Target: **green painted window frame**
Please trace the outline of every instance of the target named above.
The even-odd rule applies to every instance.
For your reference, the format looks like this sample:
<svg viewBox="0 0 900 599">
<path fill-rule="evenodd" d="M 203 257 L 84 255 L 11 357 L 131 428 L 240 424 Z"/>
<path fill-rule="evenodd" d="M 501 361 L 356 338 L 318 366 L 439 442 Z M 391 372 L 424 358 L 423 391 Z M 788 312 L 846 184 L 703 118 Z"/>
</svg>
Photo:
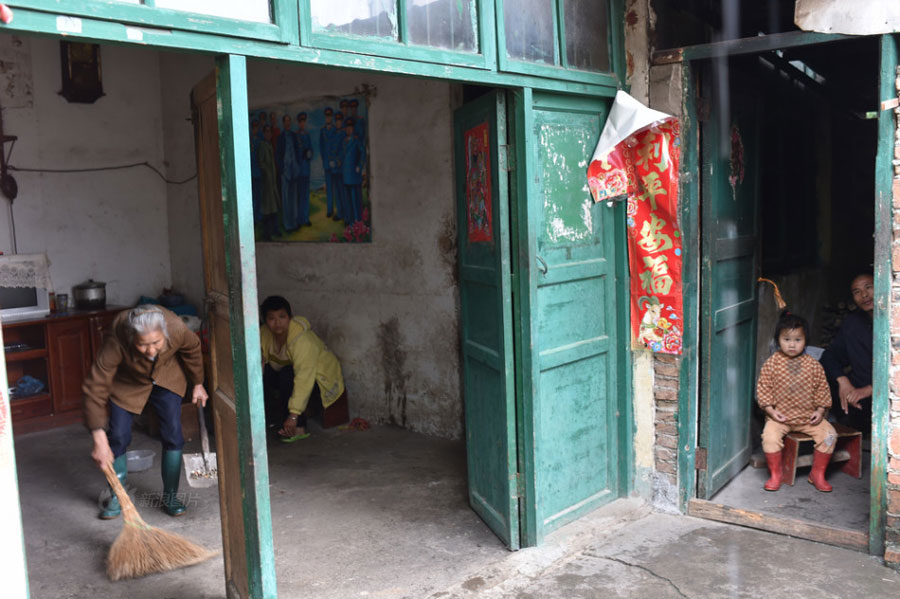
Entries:
<svg viewBox="0 0 900 599">
<path fill-rule="evenodd" d="M 70 16 L 117 22 L 138 27 L 161 28 L 277 42 L 298 44 L 299 37 L 296 0 L 271 0 L 272 23 L 260 23 L 155 7 L 155 0 L 142 0 L 142 4 L 131 4 L 114 0 L 38 0 L 14 1 L 6 3 L 13 8 L 23 8 L 65 16 Z"/>
<path fill-rule="evenodd" d="M 506 37 L 503 4 L 504 0 L 496 0 L 497 48 L 499 70 L 507 72 L 617 87 L 625 80 L 624 31 L 624 0 L 609 0 L 608 29 L 608 39 L 611 72 L 605 73 L 594 72 L 569 68 L 565 48 L 564 4 L 566 0 L 552 0 L 554 5 L 553 16 L 553 28 L 556 33 L 554 44 L 554 65 L 518 60 L 509 57 L 506 50 Z"/>
<path fill-rule="evenodd" d="M 464 66 L 482 69 L 494 69 L 496 65 L 496 47 L 494 36 L 496 18 L 493 3 L 488 0 L 474 0 L 477 13 L 478 30 L 475 35 L 479 45 L 478 52 L 465 52 L 424 46 L 410 43 L 406 12 L 407 0 L 397 0 L 398 40 L 382 39 L 366 36 L 358 36 L 346 34 L 314 32 L 312 28 L 311 7 L 311 0 L 299 0 L 300 44 L 305 47 L 348 52 L 352 53 L 404 59 L 457 66 Z"/>
</svg>

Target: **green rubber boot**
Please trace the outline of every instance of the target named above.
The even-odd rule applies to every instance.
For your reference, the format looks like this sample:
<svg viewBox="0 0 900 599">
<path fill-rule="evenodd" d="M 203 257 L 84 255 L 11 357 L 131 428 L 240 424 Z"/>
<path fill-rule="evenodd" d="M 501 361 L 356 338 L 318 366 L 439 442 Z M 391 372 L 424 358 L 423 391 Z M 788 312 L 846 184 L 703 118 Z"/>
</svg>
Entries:
<svg viewBox="0 0 900 599">
<path fill-rule="evenodd" d="M 164 509 L 170 516 L 180 516 L 185 513 L 186 507 L 177 497 L 178 490 L 181 476 L 182 458 L 182 450 L 169 450 L 163 452 L 161 466 L 163 485 L 163 490 L 162 501 Z"/>
<path fill-rule="evenodd" d="M 111 496 L 102 507 L 98 517 L 105 520 L 114 519 L 121 515 L 121 506 L 115 493 L 110 488 Z M 119 480 L 125 488 L 127 479 L 127 459 L 125 454 L 115 458 L 113 463 L 114 469 Z"/>
</svg>

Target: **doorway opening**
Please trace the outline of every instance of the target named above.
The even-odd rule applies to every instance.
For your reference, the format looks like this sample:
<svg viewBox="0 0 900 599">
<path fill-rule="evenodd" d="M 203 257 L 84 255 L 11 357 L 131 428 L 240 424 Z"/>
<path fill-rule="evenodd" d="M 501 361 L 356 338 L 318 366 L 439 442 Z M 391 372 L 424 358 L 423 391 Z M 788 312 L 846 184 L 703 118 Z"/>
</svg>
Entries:
<svg viewBox="0 0 900 599">
<path fill-rule="evenodd" d="M 759 276 L 776 284 L 790 312 L 805 317 L 811 326 L 807 352 L 818 358 L 834 339 L 844 318 L 858 308 L 850 297 L 850 283 L 859 273 L 872 273 L 874 256 L 876 123 L 866 112 L 877 105 L 879 46 L 875 37 L 855 40 L 781 50 L 715 62 L 705 73 L 713 80 L 705 85 L 711 99 L 709 119 L 701 124 L 701 163 L 718 168 L 723 185 L 703 185 L 705 256 L 713 257 L 701 283 L 713 313 L 731 299 L 743 308 L 730 329 L 720 327 L 720 313 L 700 332 L 710 359 L 701 362 L 700 446 L 707 450 L 710 471 L 699 475 L 698 497 L 712 502 L 692 501 L 690 512 L 718 519 L 730 518 L 764 528 L 867 551 L 868 545 L 870 495 L 868 438 L 871 422 L 845 418 L 835 395 L 829 419 L 842 421 L 862 433 L 860 471 L 844 468 L 856 455 L 839 447 L 826 473 L 835 491 L 823 494 L 807 483 L 812 443 L 800 443 L 795 482 L 773 493 L 762 489 L 768 475 L 760 437 L 766 417 L 756 404 L 755 382 L 764 361 L 777 350 L 773 335 L 779 313 L 772 284 L 756 281 Z M 732 236 L 748 247 L 742 255 L 722 256 L 723 240 Z"/>
</svg>

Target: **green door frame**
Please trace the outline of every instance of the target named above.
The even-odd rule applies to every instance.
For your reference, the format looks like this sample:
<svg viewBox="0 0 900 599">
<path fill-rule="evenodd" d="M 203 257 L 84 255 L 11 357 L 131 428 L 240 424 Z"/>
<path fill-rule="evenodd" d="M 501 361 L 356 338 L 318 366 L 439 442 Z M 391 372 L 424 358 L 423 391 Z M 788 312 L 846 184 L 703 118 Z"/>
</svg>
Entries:
<svg viewBox="0 0 900 599">
<path fill-rule="evenodd" d="M 800 32 L 789 36 L 769 36 L 684 48 L 660 54 L 660 63 L 683 61 L 682 80 L 683 98 L 681 188 L 681 221 L 683 225 L 685 259 L 683 263 L 684 346 L 679 375 L 678 412 L 679 416 L 678 495 L 680 512 L 687 513 L 689 501 L 697 495 L 696 455 L 698 423 L 699 373 L 700 223 L 701 215 L 699 165 L 700 155 L 696 61 L 715 57 L 757 53 L 779 49 L 840 41 L 848 36 Z M 891 241 L 893 132 L 894 119 L 892 110 L 880 110 L 878 144 L 876 159 L 875 295 L 872 453 L 871 466 L 869 552 L 874 555 L 883 555 L 885 530 L 888 412 L 889 408 L 891 275 L 892 267 Z M 881 37 L 880 99 L 896 97 L 893 74 L 898 61 L 897 36 L 885 35 Z"/>
<path fill-rule="evenodd" d="M 240 475 L 243 490 L 242 507 L 247 577 L 250 597 L 254 599 L 273 599 L 277 596 L 269 488 L 268 463 L 264 414 L 259 326 L 256 267 L 249 147 L 244 141 L 249 133 L 249 116 L 246 57 L 226 55 L 216 57 L 217 102 L 218 108 L 222 193 L 227 277 L 231 295 L 229 299 L 231 323 L 242 326 L 230 326 L 231 337 Z"/>
<path fill-rule="evenodd" d="M 871 462 L 869 546 L 870 554 L 880 555 L 884 554 L 887 499 L 886 479 L 887 475 L 890 396 L 891 343 L 891 285 L 893 269 L 892 258 L 892 197 L 895 118 L 893 109 L 888 110 L 878 106 L 878 136 L 875 172 L 875 270 L 874 277 L 875 293 L 873 355 L 873 376 Z M 880 39 L 879 92 L 878 98 L 881 102 L 898 96 L 895 81 L 898 58 L 898 35 L 882 35 Z"/>
</svg>

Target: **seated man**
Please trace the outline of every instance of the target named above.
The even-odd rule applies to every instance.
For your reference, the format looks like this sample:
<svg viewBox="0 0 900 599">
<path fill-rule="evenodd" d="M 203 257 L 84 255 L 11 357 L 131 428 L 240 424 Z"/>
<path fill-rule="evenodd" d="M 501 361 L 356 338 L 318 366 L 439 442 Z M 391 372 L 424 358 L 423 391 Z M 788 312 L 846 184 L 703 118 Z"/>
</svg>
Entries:
<svg viewBox="0 0 900 599">
<path fill-rule="evenodd" d="M 312 330 L 309 321 L 302 317 L 293 317 L 290 305 L 286 299 L 280 296 L 270 296 L 265 299 L 260 308 L 262 323 L 260 330 L 260 337 L 263 360 L 263 381 L 267 426 L 281 425 L 278 434 L 282 442 L 292 442 L 309 436 L 306 430 L 307 410 L 312 395 L 317 394 L 325 410 L 344 395 L 345 389 L 340 365 L 335 356 Z"/>
<path fill-rule="evenodd" d="M 838 332 L 822 356 L 821 361 L 829 381 L 836 385 L 841 411 L 835 410 L 836 415 L 841 423 L 867 434 L 871 427 L 872 412 L 871 408 L 873 357 L 873 319 L 874 297 L 873 276 L 865 273 L 854 277 L 850 287 L 853 301 L 859 309 L 848 314 L 844 319 Z M 844 370 L 850 368 L 849 373 Z"/>
</svg>

